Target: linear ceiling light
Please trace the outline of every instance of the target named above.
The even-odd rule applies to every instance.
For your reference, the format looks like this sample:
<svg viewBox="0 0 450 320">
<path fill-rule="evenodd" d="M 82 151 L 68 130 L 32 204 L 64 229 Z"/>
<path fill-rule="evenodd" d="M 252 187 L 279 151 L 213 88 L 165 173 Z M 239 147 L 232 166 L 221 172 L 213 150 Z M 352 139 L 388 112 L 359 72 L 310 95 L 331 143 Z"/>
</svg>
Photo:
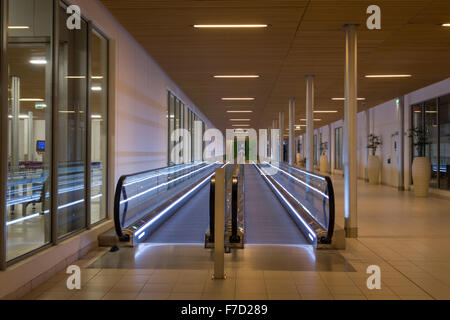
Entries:
<svg viewBox="0 0 450 320">
<path fill-rule="evenodd" d="M 332 98 L 333 101 L 345 101 L 345 98 Z M 358 101 L 364 101 L 367 99 L 365 98 L 357 98 Z"/>
<path fill-rule="evenodd" d="M 322 119 L 314 119 L 314 121 L 318 122 L 322 121 Z M 307 119 L 301 119 L 301 121 L 307 121 Z"/>
<path fill-rule="evenodd" d="M 266 24 L 210 24 L 208 25 L 195 25 L 192 27 L 197 28 L 265 28 L 269 26 Z"/>
<path fill-rule="evenodd" d="M 101 76 L 93 76 L 90 78 L 95 79 L 102 79 L 105 77 Z"/>
<path fill-rule="evenodd" d="M 443 23 L 442 26 L 445 27 L 450 27 L 450 23 Z"/>
<path fill-rule="evenodd" d="M 102 87 L 98 86 L 92 86 L 91 89 L 93 91 L 102 91 Z"/>
<path fill-rule="evenodd" d="M 31 28 L 28 26 L 8 26 L 8 29 L 15 30 L 27 30 Z"/>
<path fill-rule="evenodd" d="M 261 76 L 257 75 L 215 75 L 214 78 L 226 78 L 224 79 L 231 78 L 258 78 Z"/>
<path fill-rule="evenodd" d="M 250 127 L 250 125 L 242 124 L 238 124 L 240 125 L 231 125 L 234 127 Z"/>
<path fill-rule="evenodd" d="M 43 102 L 44 100 L 45 99 L 35 98 L 20 98 L 19 101 L 22 102 Z"/>
<path fill-rule="evenodd" d="M 251 119 L 230 119 L 230 121 L 251 121 Z"/>
<path fill-rule="evenodd" d="M 84 79 L 87 77 L 83 76 L 67 76 L 64 78 L 69 79 Z"/>
<path fill-rule="evenodd" d="M 394 74 L 390 75 L 367 75 L 364 77 L 369 78 L 403 78 L 412 77 L 412 75 L 404 74 L 399 74 L 397 75 Z"/>
<path fill-rule="evenodd" d="M 222 100 L 227 101 L 252 101 L 256 99 L 254 98 L 222 98 Z"/>
<path fill-rule="evenodd" d="M 39 65 L 43 65 L 47 64 L 47 61 L 44 59 L 33 59 L 29 61 L 32 64 Z"/>
<path fill-rule="evenodd" d="M 237 111 L 233 110 L 230 110 L 226 112 L 229 113 L 253 113 L 253 111 L 247 110 Z"/>
<path fill-rule="evenodd" d="M 315 110 L 314 113 L 338 113 L 338 111 L 336 110 Z"/>
</svg>

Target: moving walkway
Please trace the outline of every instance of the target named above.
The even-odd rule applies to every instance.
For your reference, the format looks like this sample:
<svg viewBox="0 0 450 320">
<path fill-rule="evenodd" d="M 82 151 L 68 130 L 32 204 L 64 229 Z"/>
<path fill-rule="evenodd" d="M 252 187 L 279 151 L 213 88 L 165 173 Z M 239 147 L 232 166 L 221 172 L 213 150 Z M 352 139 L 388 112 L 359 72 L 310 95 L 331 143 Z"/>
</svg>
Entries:
<svg viewBox="0 0 450 320">
<path fill-rule="evenodd" d="M 133 246 L 139 242 L 168 243 L 204 243 L 206 248 L 214 248 L 215 200 L 215 169 L 225 167 L 225 199 L 224 203 L 225 225 L 225 249 L 244 248 L 244 243 L 271 244 L 311 244 L 317 247 L 322 247 L 331 244 L 334 228 L 334 193 L 330 178 L 326 177 L 284 164 L 274 164 L 267 162 L 239 165 L 200 162 L 164 168 L 121 177 L 116 188 L 114 212 L 115 231 L 120 240 Z"/>
</svg>

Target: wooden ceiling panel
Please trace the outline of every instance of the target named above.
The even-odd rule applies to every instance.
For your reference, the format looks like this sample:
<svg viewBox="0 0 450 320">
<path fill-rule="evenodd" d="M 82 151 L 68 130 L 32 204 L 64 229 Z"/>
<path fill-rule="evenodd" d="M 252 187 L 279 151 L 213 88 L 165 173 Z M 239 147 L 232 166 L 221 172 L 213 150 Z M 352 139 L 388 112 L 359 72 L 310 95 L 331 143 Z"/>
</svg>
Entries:
<svg viewBox="0 0 450 320">
<path fill-rule="evenodd" d="M 362 110 L 446 78 L 450 77 L 450 29 L 441 27 L 442 22 L 450 22 L 450 0 L 376 0 L 382 11 L 382 30 L 366 30 L 366 9 L 374 1 L 358 0 L 273 0 L 245 1 L 145 0 L 101 0 L 125 28 L 131 33 L 215 125 L 222 130 L 231 126 L 226 110 L 243 108 L 253 110 L 251 125 L 256 128 L 267 128 L 280 111 L 285 111 L 285 122 L 287 127 L 288 97 L 295 97 L 298 120 L 305 117 L 305 75 L 315 74 L 316 109 L 339 110 L 338 114 L 320 114 L 321 121 L 315 126 L 321 126 L 343 117 L 343 102 L 332 101 L 331 97 L 343 97 L 345 42 L 343 26 L 347 24 L 358 24 L 359 95 L 368 99 L 358 107 Z M 194 29 L 193 24 L 237 24 L 270 24 L 269 28 L 259 29 Z M 260 74 L 260 79 L 234 80 L 213 79 L 214 74 Z M 366 79 L 365 74 L 412 74 L 413 78 L 397 79 Z M 232 102 L 221 101 L 221 97 L 239 97 L 255 97 L 256 101 Z"/>
</svg>

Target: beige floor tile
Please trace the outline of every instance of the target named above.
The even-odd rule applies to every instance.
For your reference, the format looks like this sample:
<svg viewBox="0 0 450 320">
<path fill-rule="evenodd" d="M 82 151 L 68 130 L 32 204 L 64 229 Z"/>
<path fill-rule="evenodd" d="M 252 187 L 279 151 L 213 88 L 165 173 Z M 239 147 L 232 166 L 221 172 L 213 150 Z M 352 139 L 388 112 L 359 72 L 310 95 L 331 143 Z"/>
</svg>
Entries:
<svg viewBox="0 0 450 320">
<path fill-rule="evenodd" d="M 270 291 L 268 295 L 270 300 L 302 300 L 301 296 L 297 293 L 291 293 L 287 294 L 279 293 L 270 293 Z"/>
<path fill-rule="evenodd" d="M 367 300 L 367 298 L 363 295 L 333 295 L 335 300 Z"/>
<path fill-rule="evenodd" d="M 139 293 L 137 292 L 113 292 L 115 293 L 109 292 L 101 299 L 104 300 L 135 300 Z"/>
<path fill-rule="evenodd" d="M 168 283 L 170 284 L 164 283 L 148 283 L 142 288 L 141 292 L 146 293 L 171 293 L 175 285 L 174 283 Z"/>
<path fill-rule="evenodd" d="M 198 293 L 173 293 L 169 295 L 169 300 L 201 300 L 202 298 L 202 294 Z"/>
<path fill-rule="evenodd" d="M 233 300 L 235 296 L 234 292 L 225 292 L 223 293 L 203 293 L 201 297 L 202 300 Z"/>
<path fill-rule="evenodd" d="M 107 293 L 108 292 L 96 291 L 84 291 L 80 292 L 77 292 L 69 299 L 74 300 L 101 300 Z"/>
<path fill-rule="evenodd" d="M 168 300 L 170 295 L 170 293 L 168 292 L 142 292 L 137 295 L 136 300 Z"/>
<path fill-rule="evenodd" d="M 189 284 L 177 283 L 174 287 L 172 291 L 172 293 L 194 293 L 199 294 L 203 292 L 205 285 L 204 283 Z"/>
<path fill-rule="evenodd" d="M 236 292 L 247 294 L 251 293 L 254 294 L 266 294 L 266 289 L 265 282 L 261 280 L 242 280 L 236 282 Z"/>
<path fill-rule="evenodd" d="M 363 295 L 362 291 L 357 287 L 353 285 L 354 286 L 330 286 L 328 287 L 330 291 L 333 295 Z"/>
<path fill-rule="evenodd" d="M 302 299 L 305 300 L 334 300 L 334 299 L 333 295 L 324 293 L 319 293 L 321 294 L 301 294 Z"/>
<path fill-rule="evenodd" d="M 235 300 L 268 300 L 268 295 L 265 293 L 248 293 L 238 292 L 237 291 Z"/>
</svg>

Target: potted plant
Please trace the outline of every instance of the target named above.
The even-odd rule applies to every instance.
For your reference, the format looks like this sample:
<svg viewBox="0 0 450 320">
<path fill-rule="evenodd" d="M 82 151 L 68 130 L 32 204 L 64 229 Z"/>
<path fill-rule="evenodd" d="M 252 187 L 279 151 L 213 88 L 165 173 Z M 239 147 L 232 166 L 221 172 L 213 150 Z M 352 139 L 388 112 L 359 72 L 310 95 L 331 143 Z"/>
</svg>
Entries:
<svg viewBox="0 0 450 320">
<path fill-rule="evenodd" d="M 418 156 L 414 158 L 412 168 L 412 173 L 414 189 L 414 192 L 417 197 L 426 197 L 428 194 L 429 187 L 431 175 L 431 165 L 428 158 L 425 155 L 426 146 L 430 144 L 429 137 L 430 139 L 430 134 L 429 130 L 425 129 L 416 128 L 409 130 L 409 137 L 412 138 L 413 145 L 416 149 Z"/>
<path fill-rule="evenodd" d="M 377 136 L 371 133 L 368 137 L 368 143 L 367 148 L 372 151 L 368 158 L 368 166 L 367 170 L 368 170 L 369 183 L 372 184 L 378 184 L 380 175 L 381 164 L 379 159 L 377 155 L 376 157 L 376 152 L 379 146 L 382 145 L 382 141 L 380 136 Z"/>
<path fill-rule="evenodd" d="M 327 154 L 328 148 L 328 142 L 324 142 L 320 144 L 320 151 L 321 155 L 320 160 L 320 172 L 324 174 L 328 173 L 328 158 Z"/>
</svg>

